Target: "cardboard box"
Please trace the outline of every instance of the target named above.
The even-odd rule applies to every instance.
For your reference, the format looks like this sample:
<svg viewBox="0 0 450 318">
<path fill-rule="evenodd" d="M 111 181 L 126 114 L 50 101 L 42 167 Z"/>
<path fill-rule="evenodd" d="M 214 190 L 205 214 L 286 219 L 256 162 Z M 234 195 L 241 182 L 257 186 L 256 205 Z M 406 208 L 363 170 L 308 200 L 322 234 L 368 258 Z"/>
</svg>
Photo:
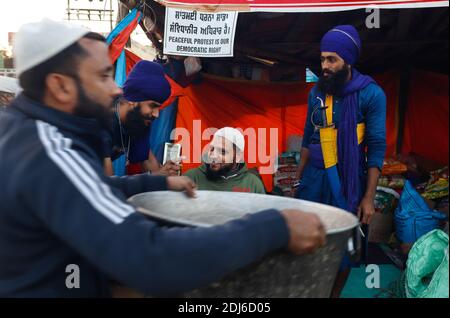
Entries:
<svg viewBox="0 0 450 318">
<path fill-rule="evenodd" d="M 380 243 L 388 243 L 394 230 L 394 216 L 395 210 L 398 204 L 399 196 L 395 191 L 391 189 L 378 186 L 375 198 L 374 205 L 375 209 L 375 213 L 372 218 L 369 228 L 369 234 L 368 238 L 369 242 Z"/>
<path fill-rule="evenodd" d="M 388 243 L 394 230 L 394 213 L 388 213 L 384 214 L 377 211 L 373 216 L 371 222 L 369 226 L 369 233 L 368 238 L 369 242 L 378 243 Z"/>
</svg>

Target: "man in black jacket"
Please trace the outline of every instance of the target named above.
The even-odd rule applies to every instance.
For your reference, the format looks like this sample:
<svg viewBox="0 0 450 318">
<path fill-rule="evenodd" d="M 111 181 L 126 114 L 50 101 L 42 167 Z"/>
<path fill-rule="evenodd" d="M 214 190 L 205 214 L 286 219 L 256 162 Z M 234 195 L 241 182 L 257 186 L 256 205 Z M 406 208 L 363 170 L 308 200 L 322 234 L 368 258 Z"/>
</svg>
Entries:
<svg viewBox="0 0 450 318">
<path fill-rule="evenodd" d="M 143 175 L 119 178 L 105 177 L 102 166 L 101 131 L 110 124 L 113 101 L 122 91 L 114 84 L 107 46 L 102 37 L 76 26 L 45 20 L 41 22 L 24 25 L 17 34 L 14 50 L 18 75 L 23 91 L 0 116 L 0 178 L 3 186 L 0 192 L 0 297 L 94 297 L 111 295 L 109 281 L 113 280 L 150 295 L 172 295 L 206 285 L 221 278 L 225 275 L 261 258 L 269 252 L 285 247 L 297 254 L 312 252 L 324 244 L 325 236 L 323 226 L 315 215 L 291 210 L 265 210 L 222 225 L 208 228 L 163 228 L 137 212 L 125 199 L 139 192 L 171 189 L 194 195 L 195 183 L 184 177 L 170 177 Z M 68 284 L 67 275 L 76 267 L 80 271 L 79 284 Z"/>
</svg>

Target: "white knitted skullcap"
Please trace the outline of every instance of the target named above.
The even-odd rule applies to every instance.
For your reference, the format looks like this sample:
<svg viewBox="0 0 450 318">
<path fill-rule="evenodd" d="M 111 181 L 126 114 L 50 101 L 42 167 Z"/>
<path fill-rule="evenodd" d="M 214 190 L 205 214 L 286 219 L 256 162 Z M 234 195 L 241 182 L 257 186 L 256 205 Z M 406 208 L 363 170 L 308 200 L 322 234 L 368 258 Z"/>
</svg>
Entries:
<svg viewBox="0 0 450 318">
<path fill-rule="evenodd" d="M 230 141 L 231 142 L 238 148 L 242 151 L 244 151 L 245 147 L 245 141 L 244 137 L 240 131 L 234 128 L 228 127 L 224 127 L 220 129 L 214 134 L 214 137 L 222 137 Z"/>
<path fill-rule="evenodd" d="M 15 37 L 13 51 L 17 76 L 30 69 L 48 60 L 82 38 L 85 34 L 89 33 L 89 30 L 81 26 L 64 22 L 56 22 L 45 17 L 42 21 L 22 25 Z"/>
</svg>

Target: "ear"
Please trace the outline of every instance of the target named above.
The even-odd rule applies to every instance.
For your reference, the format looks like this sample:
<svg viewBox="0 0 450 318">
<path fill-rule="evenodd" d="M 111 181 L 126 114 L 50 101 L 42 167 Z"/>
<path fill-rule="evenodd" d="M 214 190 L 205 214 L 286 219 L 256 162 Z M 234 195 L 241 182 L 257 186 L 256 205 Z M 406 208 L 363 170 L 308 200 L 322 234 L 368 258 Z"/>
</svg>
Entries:
<svg viewBox="0 0 450 318">
<path fill-rule="evenodd" d="M 63 75 L 55 73 L 50 73 L 46 78 L 46 86 L 49 93 L 53 99 L 58 102 L 64 104 L 76 104 L 77 100 L 78 92 L 74 79 L 68 76 Z"/>
<path fill-rule="evenodd" d="M 157 118 L 158 118 L 160 113 L 160 109 L 159 106 L 157 107 L 153 107 L 151 110 L 151 115 Z"/>
</svg>

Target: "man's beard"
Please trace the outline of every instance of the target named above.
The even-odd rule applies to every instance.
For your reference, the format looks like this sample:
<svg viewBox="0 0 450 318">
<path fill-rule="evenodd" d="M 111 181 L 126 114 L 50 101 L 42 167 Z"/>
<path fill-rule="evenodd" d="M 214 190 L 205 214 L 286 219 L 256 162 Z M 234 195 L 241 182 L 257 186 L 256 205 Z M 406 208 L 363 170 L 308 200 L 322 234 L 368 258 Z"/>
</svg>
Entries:
<svg viewBox="0 0 450 318">
<path fill-rule="evenodd" d="M 94 101 L 87 96 L 85 91 L 83 88 L 79 79 L 75 79 L 78 91 L 78 102 L 76 106 L 74 111 L 74 115 L 86 118 L 91 118 L 96 119 L 99 123 L 104 129 L 111 130 L 112 122 L 114 117 L 113 108 L 113 103 L 107 108 L 103 105 L 99 103 Z"/>
<path fill-rule="evenodd" d="M 207 179 L 212 180 L 216 180 L 222 178 L 222 176 L 226 176 L 235 166 L 235 164 L 233 163 L 226 164 L 220 169 L 216 171 L 211 169 L 211 167 L 209 163 L 206 163 L 206 175 Z"/>
<path fill-rule="evenodd" d="M 317 84 L 320 91 L 328 95 L 340 95 L 348 79 L 349 73 L 350 72 L 348 64 L 344 64 L 343 68 L 333 73 L 328 72 L 327 74 L 330 74 L 329 77 L 324 77 L 325 71 L 322 71 L 322 75 L 321 75 Z"/>
<path fill-rule="evenodd" d="M 126 118 L 124 122 L 124 126 L 127 134 L 131 137 L 140 137 L 146 134 L 150 128 L 150 125 L 145 121 L 149 120 L 151 123 L 156 117 L 148 117 L 144 116 L 141 112 L 141 106 L 138 106 L 134 108 L 127 113 Z"/>
</svg>

